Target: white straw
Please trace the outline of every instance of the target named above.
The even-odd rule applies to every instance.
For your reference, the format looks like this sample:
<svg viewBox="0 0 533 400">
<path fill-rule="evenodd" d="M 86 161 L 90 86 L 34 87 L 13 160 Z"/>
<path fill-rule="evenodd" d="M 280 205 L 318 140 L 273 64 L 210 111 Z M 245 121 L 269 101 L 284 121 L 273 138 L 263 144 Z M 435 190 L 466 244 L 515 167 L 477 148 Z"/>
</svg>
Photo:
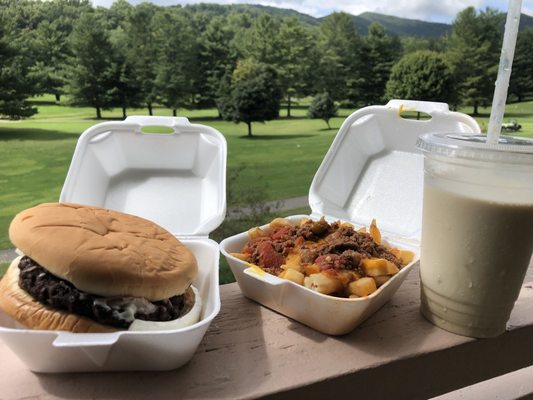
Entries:
<svg viewBox="0 0 533 400">
<path fill-rule="evenodd" d="M 509 4 L 505 28 L 499 67 L 498 71 L 487 134 L 487 143 L 494 144 L 498 143 L 504 114 L 508 88 L 517 37 L 520 18 L 522 0 L 509 0 Z"/>
</svg>

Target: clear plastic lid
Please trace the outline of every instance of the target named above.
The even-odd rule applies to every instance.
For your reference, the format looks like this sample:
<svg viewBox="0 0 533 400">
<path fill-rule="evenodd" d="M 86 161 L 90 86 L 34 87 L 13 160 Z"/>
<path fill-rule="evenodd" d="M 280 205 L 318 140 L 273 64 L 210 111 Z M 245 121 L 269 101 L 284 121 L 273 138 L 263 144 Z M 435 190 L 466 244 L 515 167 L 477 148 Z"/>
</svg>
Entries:
<svg viewBox="0 0 533 400">
<path fill-rule="evenodd" d="M 417 142 L 417 147 L 427 154 L 477 161 L 484 161 L 504 163 L 533 165 L 533 139 L 508 136 L 501 136 L 497 144 L 487 144 L 485 135 L 476 134 L 454 133 L 428 133 L 420 136 Z"/>
</svg>

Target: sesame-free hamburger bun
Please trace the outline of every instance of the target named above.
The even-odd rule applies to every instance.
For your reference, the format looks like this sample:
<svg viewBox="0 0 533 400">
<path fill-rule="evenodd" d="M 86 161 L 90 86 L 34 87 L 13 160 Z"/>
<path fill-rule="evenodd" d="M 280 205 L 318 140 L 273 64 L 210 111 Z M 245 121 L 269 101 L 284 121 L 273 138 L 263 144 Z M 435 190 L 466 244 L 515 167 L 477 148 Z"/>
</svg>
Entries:
<svg viewBox="0 0 533 400">
<path fill-rule="evenodd" d="M 124 329 L 140 325 L 142 329 L 150 329 L 150 322 L 154 322 L 158 329 L 165 329 L 165 324 L 169 323 L 169 330 L 180 326 L 174 322 L 190 312 L 197 314 L 189 324 L 198 321 L 200 310 L 199 293 L 190 286 L 197 274 L 197 262 L 192 252 L 170 233 L 155 223 L 139 217 L 103 208 L 67 203 L 46 203 L 20 212 L 13 220 L 8 231 L 11 241 L 25 256 L 14 261 L 0 283 L 0 308 L 24 325 L 36 329 L 70 330 L 76 332 L 105 331 Z"/>
</svg>

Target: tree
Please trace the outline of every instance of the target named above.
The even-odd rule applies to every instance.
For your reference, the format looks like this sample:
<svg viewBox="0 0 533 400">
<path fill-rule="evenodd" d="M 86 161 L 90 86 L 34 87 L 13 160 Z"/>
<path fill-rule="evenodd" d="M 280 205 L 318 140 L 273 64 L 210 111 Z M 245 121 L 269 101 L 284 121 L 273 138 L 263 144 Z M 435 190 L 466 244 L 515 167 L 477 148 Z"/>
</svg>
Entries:
<svg viewBox="0 0 533 400">
<path fill-rule="evenodd" d="M 223 77 L 229 71 L 233 71 L 236 65 L 236 52 L 233 45 L 233 40 L 236 32 L 229 23 L 228 18 L 223 15 L 212 18 L 204 31 L 200 32 L 198 57 L 197 66 L 201 73 L 205 78 L 205 84 L 203 88 L 201 103 L 207 105 L 213 105 L 217 95 L 217 92 Z"/>
<path fill-rule="evenodd" d="M 5 31 L 13 48 L 17 49 L 20 60 L 18 67 L 20 72 L 31 86 L 34 94 L 50 93 L 55 95 L 57 100 L 63 92 L 63 88 L 65 80 L 65 69 L 71 55 L 67 39 L 71 32 L 74 22 L 82 12 L 91 11 L 91 6 L 88 0 L 57 0 L 44 2 L 40 1 L 16 0 L 0 0 L 0 13 L 5 16 Z"/>
<path fill-rule="evenodd" d="M 398 63 L 392 68 L 390 79 L 387 84 L 386 94 L 390 98 L 397 98 L 413 100 L 436 101 L 454 103 L 456 93 L 452 68 L 443 55 L 435 52 L 425 50 L 408 54 L 402 57 Z"/>
<path fill-rule="evenodd" d="M 86 0 L 57 0 L 53 1 L 40 3 L 39 12 L 39 22 L 32 31 L 31 38 L 31 54 L 32 60 L 29 75 L 35 82 L 36 88 L 39 94 L 53 94 L 58 102 L 63 93 L 66 80 L 66 70 L 68 66 L 68 61 L 72 56 L 68 41 L 74 25 L 80 14 L 91 11 L 91 4 Z"/>
<path fill-rule="evenodd" d="M 153 24 L 157 40 L 156 44 L 157 50 L 157 64 L 155 68 L 156 75 L 154 82 L 161 103 L 172 110 L 174 116 L 177 116 L 177 108 L 192 104 L 192 88 L 194 76 L 195 64 L 193 50 L 195 38 L 187 19 L 182 13 L 182 9 L 163 9 L 155 14 Z"/>
<path fill-rule="evenodd" d="M 358 33 L 351 15 L 344 13 L 333 13 L 322 20 L 320 27 L 317 46 L 320 54 L 319 70 L 321 79 L 317 81 L 316 91 L 329 91 L 334 100 L 349 100 L 354 103 L 358 101 L 361 93 L 361 63 L 362 41 Z"/>
<path fill-rule="evenodd" d="M 390 75 L 393 66 L 401 56 L 402 48 L 398 37 L 386 35 L 383 26 L 377 23 L 371 23 L 368 34 L 364 41 L 365 56 L 363 59 L 362 73 L 365 75 L 361 85 L 362 89 L 360 97 L 362 102 L 366 104 L 377 104 L 383 102 L 385 95 L 386 85 Z"/>
<path fill-rule="evenodd" d="M 246 30 L 238 45 L 240 51 L 244 58 L 249 58 L 254 59 L 259 62 L 272 65 L 276 65 L 279 60 L 280 54 L 280 43 L 278 38 L 279 26 L 279 22 L 271 16 L 267 14 L 262 14 L 254 20 L 250 28 Z"/>
<path fill-rule="evenodd" d="M 314 82 L 313 77 L 316 67 L 317 55 L 315 51 L 315 39 L 310 29 L 305 27 L 297 18 L 293 17 L 284 18 L 281 22 L 267 14 L 262 14 L 254 20 L 250 28 L 245 31 L 241 31 L 236 41 L 239 53 L 245 58 L 250 58 L 274 66 L 279 76 L 282 91 L 287 98 L 287 116 L 290 116 L 292 96 L 310 94 Z"/>
<path fill-rule="evenodd" d="M 279 57 L 276 62 L 275 66 L 279 74 L 282 89 L 287 99 L 287 117 L 291 117 L 291 100 L 293 96 L 305 96 L 310 94 L 313 88 L 315 72 L 317 68 L 317 63 L 318 57 L 315 45 L 315 36 L 309 27 L 304 26 L 296 17 L 289 17 L 282 20 L 278 35 Z"/>
<path fill-rule="evenodd" d="M 141 107 L 143 101 L 141 89 L 139 86 L 139 81 L 136 75 L 132 64 L 128 56 L 128 47 L 127 49 L 128 39 L 124 31 L 121 26 L 119 26 L 110 32 L 110 40 L 113 50 L 111 57 L 113 68 L 112 76 L 114 81 L 112 94 L 112 107 L 121 107 L 123 119 L 127 118 L 127 108 Z"/>
<path fill-rule="evenodd" d="M 512 71 L 510 79 L 509 90 L 509 94 L 513 94 L 518 97 L 518 101 L 522 101 L 525 95 L 528 94 L 533 93 L 533 28 L 529 28 L 518 33 L 514 59 L 512 67 Z"/>
<path fill-rule="evenodd" d="M 437 38 L 429 37 L 404 36 L 399 38 L 402 50 L 402 55 L 410 53 L 421 50 L 428 50 L 440 52 L 444 52 L 446 49 L 446 37 L 441 37 Z"/>
<path fill-rule="evenodd" d="M 23 57 L 15 48 L 10 41 L 10 39 L 4 30 L 6 26 L 7 22 L 4 16 L 0 13 L 0 112 L 0 116 L 6 116 L 12 119 L 16 119 L 28 117 L 38 112 L 26 99 L 34 93 L 32 88 L 23 74 L 24 70 L 22 66 L 24 63 Z"/>
<path fill-rule="evenodd" d="M 498 63 L 502 38 L 499 28 L 503 18 L 503 14 L 489 8 L 477 14 L 473 7 L 469 7 L 458 14 L 452 25 L 452 33 L 449 40 L 449 57 L 452 63 L 461 99 L 465 104 L 473 107 L 473 113 L 477 114 L 479 105 L 487 105 L 491 103 L 497 74 Z"/>
<path fill-rule="evenodd" d="M 149 115 L 153 115 L 153 103 L 157 100 L 158 94 L 155 83 L 156 75 L 157 53 L 157 45 L 156 38 L 153 31 L 152 19 L 159 7 L 149 3 L 141 3 L 135 7 L 133 11 L 127 14 L 127 19 L 124 25 L 124 30 L 128 40 L 126 50 L 127 63 L 132 67 L 132 75 L 136 81 L 131 83 L 139 89 L 140 95 L 148 109 Z"/>
<path fill-rule="evenodd" d="M 329 122 L 331 118 L 337 115 L 338 108 L 328 92 L 324 92 L 315 96 L 308 110 L 308 114 L 309 118 L 316 119 L 323 119 L 326 123 L 329 129 L 331 129 Z"/>
<path fill-rule="evenodd" d="M 231 75 L 226 76 L 220 89 L 220 93 L 217 103 L 223 119 L 232 121 L 236 123 L 245 122 L 248 127 L 248 136 L 252 137 L 252 122 L 262 122 L 279 117 L 280 101 L 282 94 L 279 84 L 276 71 L 270 66 L 251 59 L 239 61 L 236 68 Z"/>
<path fill-rule="evenodd" d="M 134 11 L 134 6 L 130 4 L 127 0 L 114 0 L 109 9 L 105 9 L 105 16 L 109 29 L 113 30 L 124 26 L 125 23 Z"/>
<path fill-rule="evenodd" d="M 73 30 L 70 40 L 70 44 L 73 56 L 72 63 L 68 73 L 69 83 L 68 87 L 72 103 L 93 106 L 96 110 L 96 118 L 101 119 L 101 108 L 107 109 L 112 107 L 116 68 L 113 62 L 113 48 L 110 41 L 109 34 L 100 18 L 96 17 L 93 12 L 87 12 L 80 16 Z"/>
</svg>

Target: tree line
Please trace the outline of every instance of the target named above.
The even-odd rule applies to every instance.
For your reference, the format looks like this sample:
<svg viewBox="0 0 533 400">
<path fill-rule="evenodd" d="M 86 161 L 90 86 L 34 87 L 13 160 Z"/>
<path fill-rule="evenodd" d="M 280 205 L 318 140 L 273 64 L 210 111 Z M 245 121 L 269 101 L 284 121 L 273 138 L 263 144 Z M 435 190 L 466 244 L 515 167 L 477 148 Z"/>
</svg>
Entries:
<svg viewBox="0 0 533 400">
<path fill-rule="evenodd" d="M 222 118 L 247 123 L 251 135 L 251 122 L 268 120 L 279 116 L 281 102 L 286 105 L 286 114 L 290 117 L 294 99 L 309 96 L 326 103 L 326 107 L 315 104 L 314 110 L 336 110 L 334 103 L 355 107 L 371 104 L 380 104 L 391 98 L 415 99 L 447 102 L 453 106 L 468 105 L 477 113 L 478 107 L 490 104 L 499 60 L 504 14 L 489 8 L 478 13 L 472 6 L 460 12 L 453 22 L 451 34 L 440 39 L 403 38 L 387 35 L 383 27 L 376 23 L 371 25 L 367 35 L 359 35 L 351 15 L 339 12 L 325 17 L 318 26 L 312 26 L 295 17 L 283 17 L 239 11 L 219 12 L 222 7 L 213 5 L 160 7 L 147 2 L 132 6 L 125 0 L 117 0 L 109 8 L 93 7 L 88 0 L 0 0 L 0 116 L 11 118 L 29 117 L 37 111 L 27 99 L 33 95 L 54 94 L 58 101 L 65 93 L 72 104 L 95 107 L 97 119 L 105 109 L 122 108 L 124 118 L 128 109 L 146 107 L 152 116 L 154 104 L 160 104 L 176 113 L 179 108 L 217 107 Z M 519 33 L 509 93 L 520 100 L 533 91 L 533 28 Z"/>
</svg>

